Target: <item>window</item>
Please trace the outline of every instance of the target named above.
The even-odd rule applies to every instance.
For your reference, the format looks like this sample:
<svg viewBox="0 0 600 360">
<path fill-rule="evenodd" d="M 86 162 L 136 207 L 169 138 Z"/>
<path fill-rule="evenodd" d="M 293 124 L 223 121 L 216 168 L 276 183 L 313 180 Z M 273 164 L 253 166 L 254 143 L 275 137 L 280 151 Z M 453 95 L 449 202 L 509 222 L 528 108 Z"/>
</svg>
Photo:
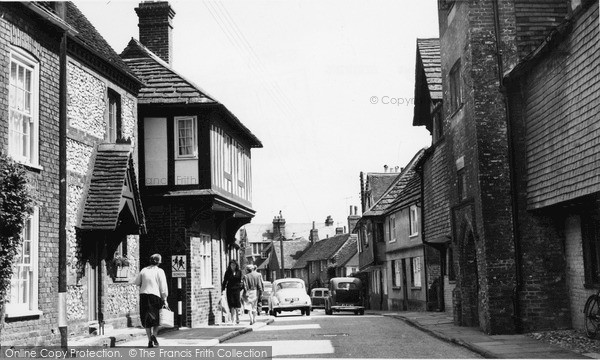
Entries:
<svg viewBox="0 0 600 360">
<path fill-rule="evenodd" d="M 392 264 L 393 286 L 394 287 L 401 287 L 401 261 L 399 260 L 394 260 L 390 263 Z"/>
<path fill-rule="evenodd" d="M 377 223 L 376 224 L 376 236 L 377 242 L 383 242 L 385 241 L 384 234 L 384 226 L 383 222 L 379 222 Z"/>
<path fill-rule="evenodd" d="M 9 291 L 10 297 L 6 309 L 7 316 L 21 316 L 35 313 L 39 313 L 37 308 L 38 304 L 38 270 L 39 216 L 37 206 L 31 215 L 25 222 L 22 234 L 22 243 L 18 250 L 13 262 L 14 268 Z"/>
<path fill-rule="evenodd" d="M 108 118 L 105 135 L 105 140 L 110 143 L 114 143 L 120 138 L 121 124 L 121 102 L 120 95 L 109 88 L 108 93 Z"/>
<path fill-rule="evenodd" d="M 464 201 L 467 197 L 467 190 L 466 177 L 465 172 L 463 167 L 462 169 L 458 170 L 457 173 L 457 185 L 458 195 L 459 201 Z"/>
<path fill-rule="evenodd" d="M 450 109 L 452 113 L 456 112 L 462 104 L 463 99 L 462 98 L 461 72 L 461 64 L 459 59 L 452 68 L 449 75 L 449 83 Z"/>
<path fill-rule="evenodd" d="M 389 217 L 389 242 L 391 243 L 396 241 L 396 221 L 395 214 Z"/>
<path fill-rule="evenodd" d="M 409 209 L 409 224 L 410 230 L 409 228 L 410 233 L 409 234 L 410 236 L 414 236 L 418 235 L 419 223 L 418 214 L 418 210 L 416 205 L 412 205 Z"/>
<path fill-rule="evenodd" d="M 262 251 L 264 252 L 261 252 L 261 259 L 266 259 L 268 257 L 268 253 L 266 251 Z"/>
<path fill-rule="evenodd" d="M 39 120 L 38 115 L 39 89 L 39 64 L 32 56 L 17 48 L 12 48 L 10 60 L 9 97 L 9 154 L 14 160 L 31 165 L 38 165 Z"/>
<path fill-rule="evenodd" d="M 198 265 L 201 272 L 200 277 L 200 281 L 201 287 L 213 287 L 212 254 L 212 241 L 210 236 L 206 235 L 202 235 L 199 239 L 199 261 Z"/>
<path fill-rule="evenodd" d="M 327 262 L 326 260 L 322 260 L 320 263 L 320 271 L 322 271 L 326 270 L 327 266 Z"/>
<path fill-rule="evenodd" d="M 411 259 L 411 286 L 414 287 L 421 287 L 421 258 L 419 257 L 415 257 Z"/>
<path fill-rule="evenodd" d="M 177 136 L 176 151 L 176 159 L 196 158 L 198 157 L 197 142 L 197 117 L 175 117 L 176 132 Z"/>
</svg>

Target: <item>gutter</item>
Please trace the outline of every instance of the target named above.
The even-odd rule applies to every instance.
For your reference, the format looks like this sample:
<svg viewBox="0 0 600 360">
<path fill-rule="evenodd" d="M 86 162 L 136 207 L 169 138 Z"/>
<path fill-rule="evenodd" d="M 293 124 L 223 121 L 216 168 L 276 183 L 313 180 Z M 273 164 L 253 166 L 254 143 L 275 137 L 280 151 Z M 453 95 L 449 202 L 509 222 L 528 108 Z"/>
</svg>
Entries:
<svg viewBox="0 0 600 360">
<path fill-rule="evenodd" d="M 68 345 L 67 316 L 67 235 L 66 231 L 67 217 L 67 122 L 67 49 L 68 33 L 65 29 L 63 33 L 60 45 L 59 101 L 59 211 L 58 276 L 58 324 L 61 340 L 61 348 L 66 349 Z"/>
<path fill-rule="evenodd" d="M 520 237 L 518 226 L 518 204 L 516 180 L 515 169 L 515 157 L 513 143 L 513 139 L 508 97 L 504 83 L 503 68 L 503 60 L 500 48 L 500 24 L 498 4 L 497 1 L 492 1 L 494 17 L 495 42 L 498 70 L 498 77 L 500 89 L 505 107 L 505 113 L 507 129 L 508 144 L 507 148 L 509 164 L 509 169 L 511 209 L 511 214 L 512 222 L 515 269 L 515 277 L 516 283 L 512 290 L 513 313 L 512 317 L 513 319 L 514 329 L 516 333 L 523 333 L 523 325 L 521 315 L 520 295 L 523 289 L 523 282 L 521 268 L 522 264 L 521 257 L 521 250 L 519 241 Z"/>
</svg>

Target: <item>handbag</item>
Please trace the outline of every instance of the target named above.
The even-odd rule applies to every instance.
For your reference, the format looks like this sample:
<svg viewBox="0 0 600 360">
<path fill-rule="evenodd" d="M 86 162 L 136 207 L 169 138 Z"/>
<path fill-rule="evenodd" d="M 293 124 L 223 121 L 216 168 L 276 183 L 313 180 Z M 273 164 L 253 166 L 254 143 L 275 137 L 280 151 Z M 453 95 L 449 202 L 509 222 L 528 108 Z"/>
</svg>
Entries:
<svg viewBox="0 0 600 360">
<path fill-rule="evenodd" d="M 159 314 L 159 326 L 167 328 L 173 328 L 174 326 L 174 314 L 167 305 L 165 305 L 160 309 Z"/>
</svg>

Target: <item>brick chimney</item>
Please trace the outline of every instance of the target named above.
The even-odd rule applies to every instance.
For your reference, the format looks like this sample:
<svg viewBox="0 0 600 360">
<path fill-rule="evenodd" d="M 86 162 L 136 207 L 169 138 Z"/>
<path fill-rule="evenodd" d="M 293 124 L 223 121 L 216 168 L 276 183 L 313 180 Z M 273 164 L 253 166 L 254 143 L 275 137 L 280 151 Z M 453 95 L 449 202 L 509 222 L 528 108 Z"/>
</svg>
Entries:
<svg viewBox="0 0 600 360">
<path fill-rule="evenodd" d="M 312 246 L 316 241 L 317 243 L 319 240 L 318 229 L 316 229 L 315 224 L 315 223 L 313 220 L 312 229 L 310 230 L 310 234 L 309 238 Z"/>
<path fill-rule="evenodd" d="M 173 51 L 172 38 L 172 20 L 175 13 L 167 1 L 145 1 L 140 3 L 135 10 L 138 16 L 139 38 L 140 42 L 167 63 L 172 65 L 172 55 Z"/>
<path fill-rule="evenodd" d="M 352 233 L 356 225 L 357 224 L 361 217 L 357 215 L 357 206 L 354 206 L 354 214 L 353 213 L 353 207 L 351 206 L 350 205 L 348 220 L 348 233 Z"/>
<path fill-rule="evenodd" d="M 344 227 L 337 227 L 335 233 L 335 235 L 340 235 L 344 233 Z"/>
<path fill-rule="evenodd" d="M 273 240 L 279 240 L 280 236 L 285 238 L 285 224 L 286 222 L 282 215 L 282 212 L 280 211 L 278 216 L 275 216 L 272 223 L 273 225 Z"/>
</svg>

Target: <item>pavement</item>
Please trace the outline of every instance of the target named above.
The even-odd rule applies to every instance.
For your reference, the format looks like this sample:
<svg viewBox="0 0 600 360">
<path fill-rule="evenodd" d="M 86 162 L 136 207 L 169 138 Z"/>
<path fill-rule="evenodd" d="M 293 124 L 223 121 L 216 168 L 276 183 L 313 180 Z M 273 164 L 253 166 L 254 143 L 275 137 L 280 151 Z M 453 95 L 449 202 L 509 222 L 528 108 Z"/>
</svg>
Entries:
<svg viewBox="0 0 600 360">
<path fill-rule="evenodd" d="M 399 319 L 439 339 L 462 346 L 486 358 L 571 359 L 600 359 L 600 354 L 593 353 L 581 354 L 539 341 L 522 334 L 508 335 L 487 335 L 478 328 L 457 326 L 453 324 L 453 318 L 446 313 L 434 312 L 397 312 L 367 311 L 366 314 L 380 315 Z M 213 325 L 194 328 L 165 329 L 160 332 L 158 338 L 161 346 L 215 346 L 232 338 L 268 325 L 274 321 L 273 317 L 264 315 L 259 317 L 254 325 L 250 325 L 248 320 L 242 320 L 239 325 Z M 147 340 L 144 329 L 140 328 L 112 329 L 110 334 L 69 340 L 69 346 L 140 347 L 147 347 Z"/>
<path fill-rule="evenodd" d="M 215 346 L 230 339 L 240 335 L 258 329 L 271 323 L 275 320 L 269 316 L 258 316 L 256 324 L 250 325 L 248 320 L 241 320 L 239 325 L 224 324 L 210 325 L 193 328 L 187 328 L 159 329 L 159 333 L 158 340 L 161 346 Z M 145 329 L 131 327 L 122 329 L 112 329 L 103 335 L 84 337 L 69 339 L 68 344 L 69 347 L 147 347 L 147 338 Z"/>
<path fill-rule="evenodd" d="M 445 313 L 437 312 L 400 312 L 396 313 L 367 311 L 367 313 L 382 315 L 400 319 L 413 326 L 440 339 L 465 347 L 472 351 L 481 355 L 486 358 L 510 358 L 547 359 L 551 358 L 560 359 L 600 359 L 600 354 L 592 353 L 582 354 L 564 349 L 560 347 L 542 342 L 523 334 L 507 335 L 487 335 L 478 328 L 457 326 L 453 324 L 453 317 Z"/>
</svg>

